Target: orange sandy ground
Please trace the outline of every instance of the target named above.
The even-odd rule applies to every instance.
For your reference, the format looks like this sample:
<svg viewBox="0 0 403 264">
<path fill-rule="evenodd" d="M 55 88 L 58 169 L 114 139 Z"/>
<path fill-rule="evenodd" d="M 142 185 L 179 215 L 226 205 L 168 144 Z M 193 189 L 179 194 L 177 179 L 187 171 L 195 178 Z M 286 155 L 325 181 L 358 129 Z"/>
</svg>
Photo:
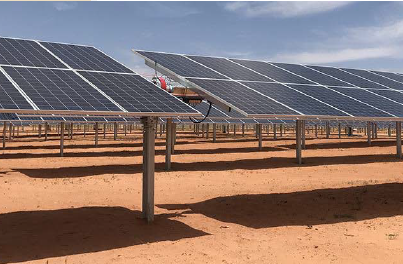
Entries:
<svg viewBox="0 0 403 264">
<path fill-rule="evenodd" d="M 0 154 L 0 263 L 18 262 L 43 263 L 272 263 L 403 263 L 403 162 L 395 157 L 396 149 L 394 140 L 382 135 L 368 148 L 365 138 L 325 139 L 307 139 L 307 150 L 303 151 L 304 165 L 298 166 L 295 162 L 294 138 L 275 140 L 264 136 L 264 151 L 257 151 L 257 140 L 252 136 L 245 138 L 221 135 L 218 143 L 179 132 L 171 173 L 164 171 L 164 141 L 157 138 L 155 197 L 155 223 L 148 224 L 140 218 L 141 203 L 142 151 L 140 134 L 120 137 L 119 141 L 101 139 L 99 148 L 94 148 L 92 136 L 66 140 L 65 158 L 58 158 L 59 142 L 56 136 L 46 143 L 37 139 L 19 139 L 7 145 L 8 149 Z"/>
</svg>

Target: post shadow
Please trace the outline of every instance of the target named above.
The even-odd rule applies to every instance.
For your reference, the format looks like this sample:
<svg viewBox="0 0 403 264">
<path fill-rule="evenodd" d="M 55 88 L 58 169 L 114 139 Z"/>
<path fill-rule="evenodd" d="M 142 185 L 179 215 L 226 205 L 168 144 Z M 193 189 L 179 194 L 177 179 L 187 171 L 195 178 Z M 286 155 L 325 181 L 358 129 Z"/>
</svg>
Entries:
<svg viewBox="0 0 403 264">
<path fill-rule="evenodd" d="M 192 204 L 161 204 L 156 206 L 173 211 L 184 210 L 181 215 L 194 214 L 200 214 L 224 222 L 237 224 L 257 229 L 264 228 L 287 226 L 304 226 L 328 224 L 373 219 L 380 217 L 390 217 L 403 215 L 403 183 L 388 183 L 386 184 L 368 185 L 364 186 L 333 189 L 321 189 L 288 193 L 252 194 L 219 197 Z"/>
<path fill-rule="evenodd" d="M 365 155 L 325 157 L 305 157 L 302 166 L 296 162 L 294 157 L 273 157 L 257 159 L 244 159 L 229 161 L 208 161 L 185 163 L 180 163 L 172 162 L 172 171 L 228 171 L 240 169 L 247 170 L 256 170 L 282 168 L 297 167 L 312 167 L 325 165 L 354 164 L 365 164 L 386 162 L 393 163 L 402 161 L 394 155 L 386 154 L 379 154 L 377 155 Z M 36 178 L 72 178 L 92 176 L 108 174 L 131 174 L 142 173 L 142 164 L 118 164 L 116 165 L 103 165 L 71 167 L 51 168 L 14 168 L 13 171 L 17 171 L 29 177 Z M 156 163 L 155 172 L 160 172 L 165 171 L 165 163 Z"/>
<path fill-rule="evenodd" d="M 171 215 L 156 215 L 154 224 L 147 224 L 141 217 L 141 212 L 121 207 L 84 207 L 80 208 L 40 211 L 23 211 L 0 214 L 0 263 L 18 262 L 27 261 L 101 251 L 163 241 L 174 241 L 186 238 L 192 238 L 209 235 L 202 231 L 194 229 L 178 221 L 170 219 Z"/>
</svg>

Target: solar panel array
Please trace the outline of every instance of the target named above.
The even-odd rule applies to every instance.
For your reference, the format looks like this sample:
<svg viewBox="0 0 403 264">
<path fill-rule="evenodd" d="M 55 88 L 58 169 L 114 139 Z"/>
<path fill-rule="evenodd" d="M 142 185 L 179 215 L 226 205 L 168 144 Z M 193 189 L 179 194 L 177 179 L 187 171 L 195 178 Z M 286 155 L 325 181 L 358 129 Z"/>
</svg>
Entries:
<svg viewBox="0 0 403 264">
<path fill-rule="evenodd" d="M 16 113 L 24 112 L 39 113 L 59 113 L 68 114 L 72 113 L 83 114 L 125 114 L 134 116 L 153 115 L 157 116 L 164 115 L 198 115 L 197 111 L 161 89 L 94 47 L 87 46 L 18 39 L 4 38 L 0 37 L 0 112 L 9 112 L 14 109 Z M 72 121 L 78 120 L 65 117 Z"/>
<path fill-rule="evenodd" d="M 27 114 L 5 113 L 0 113 L 0 122 L 19 122 L 42 123 L 46 122 L 50 123 L 61 122 L 84 123 L 92 123 L 96 122 L 105 123 L 117 122 L 122 123 L 136 123 L 140 122 L 140 119 L 134 117 L 110 116 L 79 116 L 57 115 L 43 115 Z"/>
<path fill-rule="evenodd" d="M 280 117 L 284 116 L 297 118 L 301 116 L 324 118 L 331 118 L 390 119 L 403 118 L 403 75 L 395 73 L 341 68 L 282 63 L 275 63 L 262 61 L 188 55 L 143 51 L 134 51 L 152 64 L 155 64 L 171 74 L 187 80 L 184 84 L 189 85 L 206 95 L 211 100 L 219 101 L 249 117 Z"/>
<path fill-rule="evenodd" d="M 208 111 L 210 106 L 209 102 L 203 101 L 193 107 L 205 116 L 206 118 L 202 123 L 221 123 L 226 124 L 224 123 L 243 124 L 258 124 L 256 123 L 265 124 L 277 123 L 280 124 L 285 124 L 285 121 L 279 119 L 277 120 L 260 119 L 252 118 L 247 118 L 239 113 L 235 111 L 229 112 L 219 108 L 218 106 L 212 105 L 209 113 Z M 190 118 L 186 119 L 183 118 L 178 120 L 183 123 L 187 123 L 192 122 Z M 195 120 L 204 120 L 202 118 Z"/>
</svg>

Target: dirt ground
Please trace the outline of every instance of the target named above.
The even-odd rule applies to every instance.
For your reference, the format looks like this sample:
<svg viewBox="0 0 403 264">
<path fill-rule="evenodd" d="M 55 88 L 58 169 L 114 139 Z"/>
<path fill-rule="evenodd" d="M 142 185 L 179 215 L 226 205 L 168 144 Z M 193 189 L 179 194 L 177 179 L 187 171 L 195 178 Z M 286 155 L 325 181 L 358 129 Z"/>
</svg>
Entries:
<svg viewBox="0 0 403 264">
<path fill-rule="evenodd" d="M 38 139 L 18 139 L 7 144 L 7 149 L 0 152 L 0 263 L 26 262 L 47 264 L 64 263 L 280 263 L 403 263 L 403 161 L 397 159 L 395 141 L 382 135 L 368 148 L 365 138 L 355 138 L 307 139 L 307 149 L 303 151 L 304 165 L 298 166 L 295 161 L 295 139 L 283 138 L 275 141 L 265 135 L 262 151 L 258 151 L 256 139 L 251 135 L 245 138 L 221 135 L 217 143 L 178 131 L 178 139 L 171 172 L 164 171 L 164 139 L 156 140 L 155 223 L 148 224 L 140 218 L 141 203 L 142 151 L 140 135 L 120 136 L 118 141 L 100 139 L 100 147 L 93 148 L 93 137 L 76 137 L 72 140 L 65 140 L 65 158 L 58 157 L 60 143 L 55 136 L 46 142 Z"/>
</svg>

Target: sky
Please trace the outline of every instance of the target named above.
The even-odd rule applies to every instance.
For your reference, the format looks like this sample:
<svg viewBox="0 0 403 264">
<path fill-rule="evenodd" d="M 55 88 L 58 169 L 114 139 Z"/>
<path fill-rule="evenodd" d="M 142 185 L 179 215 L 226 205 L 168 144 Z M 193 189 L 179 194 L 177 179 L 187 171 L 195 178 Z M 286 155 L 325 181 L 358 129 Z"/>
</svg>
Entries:
<svg viewBox="0 0 403 264">
<path fill-rule="evenodd" d="M 92 45 L 100 49 L 140 74 L 150 74 L 150 70 L 138 56 L 130 51 L 136 49 L 203 55 L 322 65 L 326 65 L 403 72 L 403 3 L 395 2 L 0 2 L 0 36 Z"/>
</svg>

